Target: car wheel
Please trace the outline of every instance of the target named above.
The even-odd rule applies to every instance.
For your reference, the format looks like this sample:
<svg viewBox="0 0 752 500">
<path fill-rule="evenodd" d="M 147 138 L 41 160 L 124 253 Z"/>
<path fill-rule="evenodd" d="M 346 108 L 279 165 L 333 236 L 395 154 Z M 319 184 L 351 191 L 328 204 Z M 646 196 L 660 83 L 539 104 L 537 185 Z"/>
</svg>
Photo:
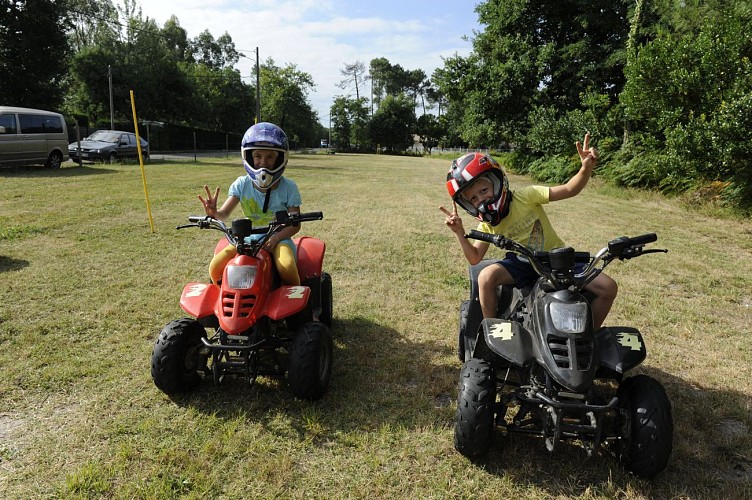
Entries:
<svg viewBox="0 0 752 500">
<path fill-rule="evenodd" d="M 56 169 L 61 167 L 62 161 L 62 154 L 57 151 L 53 151 L 49 156 L 46 163 L 46 168 Z"/>
<path fill-rule="evenodd" d="M 115 152 L 111 152 L 107 157 L 107 163 L 112 164 L 116 163 L 117 161 L 117 155 Z"/>
<path fill-rule="evenodd" d="M 327 389 L 331 374 L 332 366 L 333 348 L 332 339 L 325 325 L 319 322 L 309 322 L 300 327 L 294 340 L 290 353 L 288 381 L 294 395 L 299 398 L 312 401 L 320 398 Z"/>
<path fill-rule="evenodd" d="M 455 423 L 454 442 L 455 448 L 463 455 L 471 459 L 478 459 L 487 453 L 492 441 L 494 426 L 494 409 L 496 397 L 496 383 L 495 374 L 491 364 L 484 360 L 472 358 L 464 364 L 461 371 Z"/>
<path fill-rule="evenodd" d="M 645 375 L 638 375 L 627 379 L 622 382 L 617 393 L 624 418 L 619 449 L 619 460 L 636 476 L 651 478 L 666 468 L 672 450 L 673 438 L 673 425 L 671 405 L 664 388 L 657 380 Z"/>
<path fill-rule="evenodd" d="M 151 375 L 156 386 L 166 394 L 171 395 L 190 391 L 198 386 L 207 370 L 208 354 L 202 352 L 202 345 L 201 338 L 206 336 L 206 331 L 197 320 L 189 318 L 182 318 L 171 322 L 163 328 L 154 344 L 151 361 Z"/>
</svg>

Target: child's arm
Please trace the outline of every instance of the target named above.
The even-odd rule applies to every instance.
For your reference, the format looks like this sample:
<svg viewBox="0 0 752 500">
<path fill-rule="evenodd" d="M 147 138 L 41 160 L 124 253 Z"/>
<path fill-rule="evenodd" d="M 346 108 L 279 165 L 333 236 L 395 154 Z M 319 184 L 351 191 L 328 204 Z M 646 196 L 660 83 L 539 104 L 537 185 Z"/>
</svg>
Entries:
<svg viewBox="0 0 752 500">
<path fill-rule="evenodd" d="M 590 146 L 590 132 L 585 133 L 583 146 L 577 140 L 576 145 L 577 151 L 581 159 L 581 168 L 567 183 L 549 188 L 549 201 L 557 201 L 573 197 L 581 192 L 588 182 L 596 165 L 598 158 L 598 154 L 595 148 Z"/>
<path fill-rule="evenodd" d="M 457 213 L 455 204 L 453 213 L 442 206 L 438 207 L 446 216 L 445 223 L 455 234 L 458 240 L 462 250 L 466 258 L 471 265 L 479 263 L 484 256 L 488 248 L 489 244 L 478 240 L 470 240 L 464 237 L 465 233 L 464 227 L 461 219 Z"/>
</svg>

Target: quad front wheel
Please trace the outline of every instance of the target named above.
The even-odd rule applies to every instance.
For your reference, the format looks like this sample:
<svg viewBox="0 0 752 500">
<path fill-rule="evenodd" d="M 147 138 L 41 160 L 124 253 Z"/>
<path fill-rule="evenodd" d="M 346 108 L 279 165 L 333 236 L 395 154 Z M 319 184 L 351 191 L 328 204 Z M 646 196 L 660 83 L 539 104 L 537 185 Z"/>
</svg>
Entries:
<svg viewBox="0 0 752 500">
<path fill-rule="evenodd" d="M 455 421 L 454 445 L 457 450 L 463 455 L 471 459 L 476 459 L 486 454 L 490 446 L 494 428 L 494 410 L 496 395 L 496 384 L 495 373 L 490 363 L 484 360 L 473 358 L 464 364 L 461 371 L 460 379 L 457 411 Z"/>
<path fill-rule="evenodd" d="M 300 327 L 294 340 L 290 353 L 288 379 L 291 389 L 295 396 L 301 399 L 312 400 L 318 399 L 323 395 L 327 388 L 331 374 L 332 366 L 333 346 L 331 337 L 325 325 L 319 322 L 308 322 Z"/>
<path fill-rule="evenodd" d="M 182 318 L 171 322 L 163 328 L 155 342 L 153 349 L 151 363 L 151 375 L 156 386 L 165 393 L 169 395 L 190 391 L 200 383 L 207 366 L 208 355 L 203 352 L 201 338 L 206 336 L 206 331 L 197 320 L 189 318 Z"/>
<path fill-rule="evenodd" d="M 619 449 L 619 457 L 623 464 L 636 476 L 651 478 L 666 468 L 672 450 L 673 436 L 673 426 L 671 404 L 662 385 L 656 380 L 645 375 L 638 375 L 624 380 L 618 390 L 620 405 L 624 418 L 622 429 L 623 434 Z"/>
</svg>

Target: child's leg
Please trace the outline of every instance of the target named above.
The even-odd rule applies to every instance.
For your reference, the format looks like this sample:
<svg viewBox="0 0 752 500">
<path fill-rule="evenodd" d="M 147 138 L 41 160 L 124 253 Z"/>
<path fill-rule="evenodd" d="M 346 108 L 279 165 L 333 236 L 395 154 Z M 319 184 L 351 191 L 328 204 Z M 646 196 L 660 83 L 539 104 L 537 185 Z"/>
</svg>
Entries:
<svg viewBox="0 0 752 500">
<path fill-rule="evenodd" d="M 285 285 L 292 286 L 300 285 L 300 279 L 297 266 L 295 252 L 293 246 L 292 240 L 283 240 L 277 244 L 273 251 L 274 262 L 282 280 Z"/>
<path fill-rule="evenodd" d="M 515 280 L 506 268 L 499 262 L 486 266 L 479 274 L 478 279 L 478 291 L 481 308 L 484 318 L 495 318 L 497 313 L 498 301 L 496 289 L 499 285 L 513 285 Z"/>
<path fill-rule="evenodd" d="M 616 297 L 618 290 L 618 285 L 614 280 L 602 272 L 584 288 L 596 295 L 591 304 L 593 316 L 593 326 L 596 331 L 601 328 L 605 320 Z"/>
<path fill-rule="evenodd" d="M 215 255 L 210 263 L 209 270 L 210 276 L 213 283 L 218 284 L 221 279 L 225 267 L 228 262 L 238 254 L 234 245 L 227 245 L 226 247 Z"/>
</svg>

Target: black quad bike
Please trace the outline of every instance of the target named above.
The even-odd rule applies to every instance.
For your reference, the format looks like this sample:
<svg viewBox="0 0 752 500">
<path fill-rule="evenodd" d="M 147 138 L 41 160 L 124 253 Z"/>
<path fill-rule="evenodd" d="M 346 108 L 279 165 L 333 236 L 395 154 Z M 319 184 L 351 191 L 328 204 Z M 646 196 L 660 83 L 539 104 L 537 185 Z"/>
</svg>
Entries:
<svg viewBox="0 0 752 500">
<path fill-rule="evenodd" d="M 486 260 L 470 268 L 471 298 L 461 304 L 458 355 L 464 364 L 461 370 L 454 439 L 456 449 L 468 458 L 478 459 L 488 452 L 496 425 L 509 433 L 521 433 L 541 437 L 551 453 L 562 440 L 580 443 L 588 453 L 604 450 L 616 456 L 627 469 L 637 476 L 652 477 L 665 469 L 672 450 L 673 428 L 671 405 L 663 386 L 656 380 L 643 374 L 625 378 L 625 373 L 639 365 L 646 358 L 646 348 L 640 332 L 633 327 L 606 327 L 594 332 L 590 302 L 592 298 L 583 288 L 614 259 L 627 260 L 649 253 L 668 250 L 644 249 L 645 244 L 658 240 L 655 234 L 614 239 L 594 256 L 566 247 L 544 252 L 533 251 L 503 236 L 472 231 L 465 237 L 480 240 L 525 257 L 540 276 L 534 285 L 522 290 L 504 286 L 497 289 L 499 304 L 496 318 L 483 319 L 478 299 L 477 280 L 480 270 L 493 261 Z M 575 274 L 576 263 L 587 264 L 581 273 Z"/>
<path fill-rule="evenodd" d="M 166 394 L 172 395 L 193 390 L 206 378 L 213 378 L 215 383 L 220 383 L 229 375 L 245 378 L 252 386 L 259 375 L 282 376 L 286 373 L 292 392 L 301 399 L 315 400 L 321 397 L 327 388 L 331 374 L 333 346 L 328 328 L 332 321 L 332 278 L 321 270 L 326 246 L 323 241 L 305 236 L 295 239 L 300 286 L 282 285 L 271 255 L 262 247 L 268 238 L 285 227 L 324 218 L 321 212 L 290 214 L 283 211 L 267 226 L 253 227 L 249 219 L 234 220 L 230 229 L 220 220 L 205 216 L 190 216 L 188 224 L 177 228 L 193 227 L 218 230 L 226 235 L 215 247 L 215 254 L 229 244 L 236 246 L 237 254 L 225 267 L 221 283 L 189 283 L 184 287 L 180 301 L 181 308 L 192 317 L 174 320 L 164 327 L 154 343 L 151 360 L 151 375 L 156 386 Z M 262 237 L 251 243 L 246 243 L 246 236 L 257 233 Z"/>
</svg>

